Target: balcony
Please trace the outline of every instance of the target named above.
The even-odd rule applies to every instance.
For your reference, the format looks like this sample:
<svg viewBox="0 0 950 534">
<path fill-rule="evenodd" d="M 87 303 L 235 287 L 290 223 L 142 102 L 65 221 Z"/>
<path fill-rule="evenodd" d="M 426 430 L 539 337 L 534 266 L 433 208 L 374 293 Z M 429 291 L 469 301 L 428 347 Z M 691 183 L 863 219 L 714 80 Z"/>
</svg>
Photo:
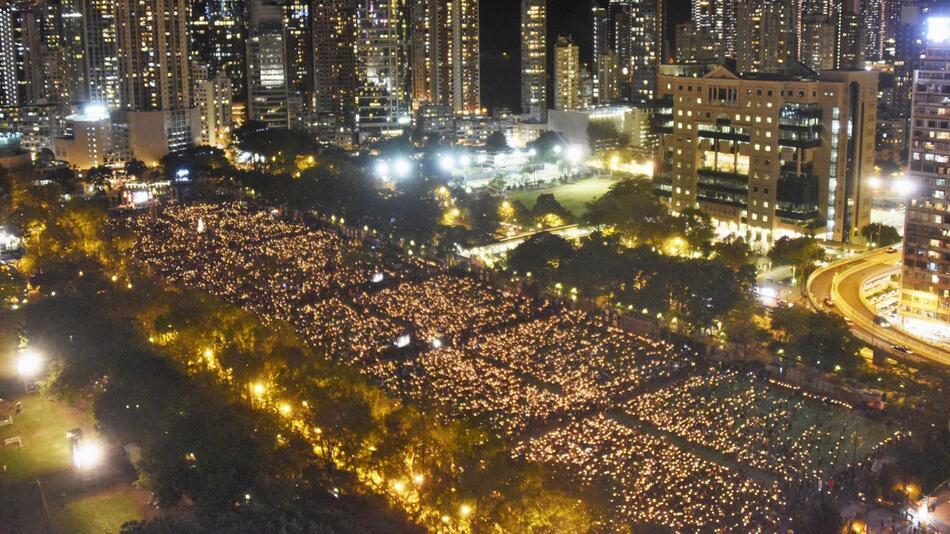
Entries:
<svg viewBox="0 0 950 534">
<path fill-rule="evenodd" d="M 823 113 L 821 108 L 815 104 L 787 103 L 781 110 L 779 114 L 779 144 L 782 146 L 800 148 L 814 148 L 822 145 L 822 121 Z"/>
<path fill-rule="evenodd" d="M 820 213 L 816 204 L 801 204 L 779 201 L 776 207 L 776 216 L 784 220 L 792 221 L 798 223 L 813 221 L 820 218 Z"/>
<path fill-rule="evenodd" d="M 738 194 L 746 196 L 749 189 L 748 176 L 740 174 L 718 171 L 706 168 L 702 168 L 697 171 L 697 181 L 698 185 L 715 191 Z"/>
<path fill-rule="evenodd" d="M 703 186 L 698 186 L 696 201 L 703 203 L 712 203 L 741 209 L 745 209 L 748 205 L 747 196 L 733 193 L 729 193 L 713 190 Z"/>
<path fill-rule="evenodd" d="M 697 134 L 699 137 L 720 140 L 750 142 L 750 136 L 747 128 L 733 127 L 726 125 L 722 125 L 717 123 L 717 125 L 701 124 L 697 125 Z"/>
</svg>

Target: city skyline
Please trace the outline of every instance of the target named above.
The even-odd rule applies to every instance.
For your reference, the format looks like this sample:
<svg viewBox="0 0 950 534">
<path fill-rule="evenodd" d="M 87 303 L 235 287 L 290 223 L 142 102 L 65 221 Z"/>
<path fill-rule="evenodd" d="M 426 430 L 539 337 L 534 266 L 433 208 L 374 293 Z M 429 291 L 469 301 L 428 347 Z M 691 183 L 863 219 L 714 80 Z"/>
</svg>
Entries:
<svg viewBox="0 0 950 534">
<path fill-rule="evenodd" d="M 837 534 L 950 534 L 950 0 L 0 0 L 0 531 L 21 534 L 305 534 L 627 534 L 643 532 Z"/>
</svg>

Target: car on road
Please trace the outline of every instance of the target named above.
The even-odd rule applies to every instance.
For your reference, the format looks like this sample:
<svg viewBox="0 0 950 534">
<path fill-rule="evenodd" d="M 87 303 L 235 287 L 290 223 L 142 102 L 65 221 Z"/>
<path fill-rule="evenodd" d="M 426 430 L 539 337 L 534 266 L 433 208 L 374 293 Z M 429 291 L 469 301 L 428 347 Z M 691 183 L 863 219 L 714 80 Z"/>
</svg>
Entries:
<svg viewBox="0 0 950 534">
<path fill-rule="evenodd" d="M 823 301 L 824 305 L 830 308 L 832 308 L 836 305 L 834 301 L 831 297 L 827 297 L 823 299 Z"/>
<path fill-rule="evenodd" d="M 914 354 L 912 350 L 905 346 L 901 345 L 892 345 L 892 349 L 898 352 L 900 352 L 904 354 L 910 355 Z"/>
<path fill-rule="evenodd" d="M 890 327 L 890 323 L 885 317 L 881 316 L 875 316 L 874 319 L 875 324 L 883 328 L 888 328 Z"/>
<path fill-rule="evenodd" d="M 896 247 L 892 246 L 890 246 L 886 248 L 886 252 L 889 253 L 895 253 L 898 251 Z"/>
</svg>

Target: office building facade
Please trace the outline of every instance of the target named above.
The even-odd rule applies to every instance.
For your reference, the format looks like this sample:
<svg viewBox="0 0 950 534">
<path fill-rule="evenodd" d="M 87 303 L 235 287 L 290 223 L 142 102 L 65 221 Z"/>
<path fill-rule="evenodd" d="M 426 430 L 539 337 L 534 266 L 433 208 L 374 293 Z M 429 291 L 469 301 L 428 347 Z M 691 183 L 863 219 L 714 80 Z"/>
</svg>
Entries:
<svg viewBox="0 0 950 534">
<path fill-rule="evenodd" d="M 795 63 L 776 75 L 740 74 L 721 65 L 701 78 L 660 75 L 659 82 L 662 99 L 653 119 L 661 142 L 655 178 L 656 191 L 669 202 L 673 212 L 698 207 L 711 215 L 723 234 L 736 233 L 763 248 L 782 236 L 812 233 L 830 240 L 850 242 L 856 240 L 860 229 L 870 221 L 870 192 L 864 179 L 873 167 L 876 120 L 877 73 L 871 72 L 825 72 L 819 75 Z"/>
</svg>

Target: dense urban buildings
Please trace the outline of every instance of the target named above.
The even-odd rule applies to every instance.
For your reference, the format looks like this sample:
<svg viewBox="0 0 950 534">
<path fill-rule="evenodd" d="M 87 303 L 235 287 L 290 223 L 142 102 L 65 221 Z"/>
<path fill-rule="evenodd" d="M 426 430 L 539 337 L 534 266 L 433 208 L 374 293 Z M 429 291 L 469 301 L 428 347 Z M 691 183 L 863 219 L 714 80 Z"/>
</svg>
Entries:
<svg viewBox="0 0 950 534">
<path fill-rule="evenodd" d="M 914 75 L 910 143 L 910 173 L 915 189 L 909 202 L 906 218 L 900 313 L 903 317 L 950 323 L 950 258 L 948 238 L 950 234 L 950 219 L 947 214 L 950 197 L 950 80 L 950 16 L 933 16 L 928 20 L 929 30 L 920 66 Z"/>
<path fill-rule="evenodd" d="M 0 419 L 0 531 L 221 532 L 612 534 L 639 532 L 950 534 L 950 184 L 950 0 L 0 0 L 0 370 Z"/>
</svg>

